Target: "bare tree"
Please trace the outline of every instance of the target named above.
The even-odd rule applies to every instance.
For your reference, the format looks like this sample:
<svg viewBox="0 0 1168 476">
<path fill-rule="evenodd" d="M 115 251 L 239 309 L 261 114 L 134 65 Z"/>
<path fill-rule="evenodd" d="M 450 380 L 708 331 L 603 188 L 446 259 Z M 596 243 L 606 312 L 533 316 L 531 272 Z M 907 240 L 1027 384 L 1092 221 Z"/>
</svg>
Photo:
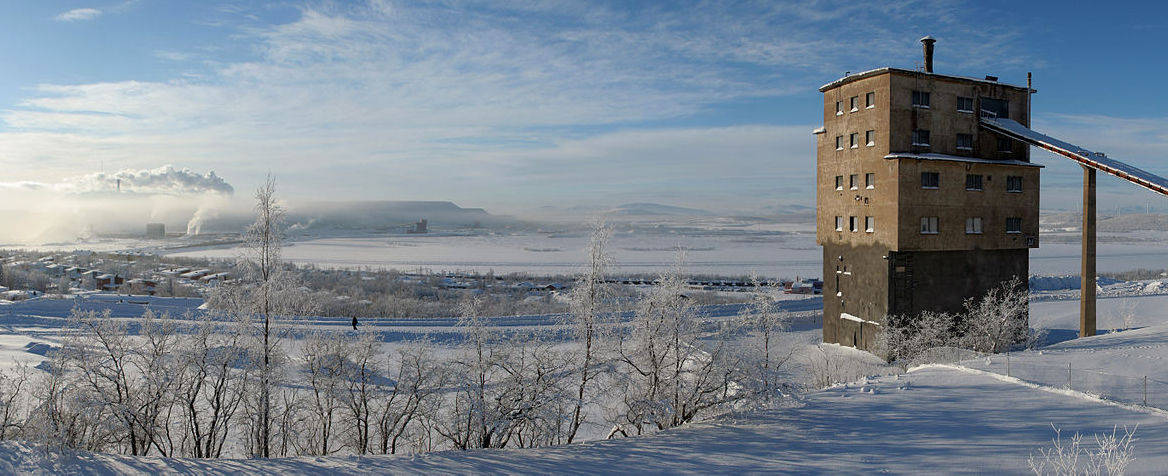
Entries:
<svg viewBox="0 0 1168 476">
<path fill-rule="evenodd" d="M 694 305 L 686 294 L 686 283 L 679 265 L 658 279 L 658 284 L 638 305 L 629 332 L 619 334 L 615 358 L 621 366 L 622 409 L 618 413 L 617 426 L 631 425 L 638 435 L 648 429 L 664 429 L 688 423 L 705 411 L 720 405 L 743 398 L 745 394 L 735 380 L 740 377 L 741 363 L 727 348 L 729 326 L 700 320 Z"/>
<path fill-rule="evenodd" d="M 182 363 L 180 374 L 182 381 L 176 396 L 180 405 L 184 432 L 184 455 L 205 458 L 221 457 L 235 416 L 243 401 L 247 353 L 244 347 L 245 330 L 239 321 L 216 321 L 210 313 L 200 316 L 189 335 L 183 339 L 179 352 Z"/>
<path fill-rule="evenodd" d="M 612 262 L 612 257 L 607 248 L 613 229 L 603 222 L 598 222 L 594 227 L 588 244 L 587 253 L 588 265 L 584 272 L 578 279 L 569 296 L 571 304 L 570 318 L 576 343 L 579 347 L 577 353 L 576 373 L 578 378 L 572 412 L 566 439 L 567 444 L 573 442 L 586 418 L 584 407 L 590 402 L 596 379 L 600 371 L 600 367 L 597 362 L 600 334 L 603 330 L 604 316 L 612 309 L 605 303 L 613 297 L 611 287 L 607 282 L 609 268 Z"/>
<path fill-rule="evenodd" d="M 449 374 L 440 365 L 433 353 L 433 346 L 428 340 L 409 343 L 398 350 L 396 359 L 386 359 L 385 366 L 390 375 L 394 376 L 392 384 L 382 398 L 376 423 L 378 442 L 377 450 L 383 454 L 397 454 L 402 438 L 408 438 L 411 431 L 416 433 L 416 439 L 420 442 L 427 440 L 430 432 L 426 426 L 437 419 L 436 411 L 442 399 L 441 391 Z M 415 444 L 415 451 L 423 451 L 429 445 Z"/>
<path fill-rule="evenodd" d="M 281 265 L 280 252 L 283 240 L 284 212 L 275 195 L 275 180 L 269 175 L 267 182 L 256 191 L 256 220 L 246 231 L 246 252 L 240 262 L 241 279 L 216 286 L 207 299 L 212 306 L 243 323 L 249 331 L 245 345 L 251 367 L 243 404 L 243 419 L 248 428 L 249 451 L 254 456 L 271 458 L 277 430 L 281 431 L 279 454 L 285 454 L 292 447 L 290 430 L 296 426 L 294 411 L 297 401 L 295 391 L 282 387 L 288 378 L 287 365 L 291 359 L 283 345 L 283 341 L 293 329 L 293 322 L 287 319 L 311 313 L 315 306 L 310 292 L 303 288 L 296 277 Z"/>
<path fill-rule="evenodd" d="M 333 437 L 338 416 L 342 409 L 342 389 L 345 384 L 346 374 L 346 354 L 349 350 L 343 334 L 324 331 L 317 331 L 308 335 L 304 341 L 302 359 L 308 377 L 309 407 L 308 427 L 303 438 L 308 442 L 300 447 L 300 454 L 327 455 L 337 450 L 337 444 Z"/>
<path fill-rule="evenodd" d="M 1005 351 L 1026 337 L 1028 330 L 1028 292 L 1020 277 L 1015 277 L 994 288 L 979 299 L 968 298 L 964 304 L 964 311 L 960 322 L 963 346 L 979 352 L 994 353 Z"/>
<path fill-rule="evenodd" d="M 750 302 L 744 307 L 739 316 L 739 324 L 748 335 L 747 341 L 747 355 L 757 353 L 759 358 L 747 358 L 747 362 L 754 362 L 757 369 L 756 379 L 759 385 L 756 391 L 763 396 L 764 400 L 769 400 L 778 387 L 779 372 L 794 354 L 794 348 L 780 349 L 778 346 L 781 333 L 787 328 L 791 318 L 789 313 L 777 311 L 775 299 L 763 289 L 757 276 L 751 276 L 751 282 L 755 291 Z"/>
</svg>

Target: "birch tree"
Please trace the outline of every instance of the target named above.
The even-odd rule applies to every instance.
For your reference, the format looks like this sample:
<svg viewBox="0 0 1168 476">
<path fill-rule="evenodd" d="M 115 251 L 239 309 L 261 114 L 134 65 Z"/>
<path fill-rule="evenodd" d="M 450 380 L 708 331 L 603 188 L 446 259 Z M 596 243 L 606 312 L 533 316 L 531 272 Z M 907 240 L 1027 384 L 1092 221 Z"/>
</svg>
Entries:
<svg viewBox="0 0 1168 476">
<path fill-rule="evenodd" d="M 576 372 L 578 380 L 575 391 L 571 420 L 567 431 L 566 442 L 572 444 L 586 419 L 584 408 L 591 401 L 596 379 L 599 374 L 598 353 L 604 316 L 612 307 L 605 305 L 613 296 L 611 287 L 607 282 L 609 269 L 613 260 L 607 248 L 613 232 L 611 227 L 601 221 L 594 225 L 586 251 L 588 266 L 577 280 L 569 296 L 571 305 L 570 320 L 577 348 Z"/>
</svg>

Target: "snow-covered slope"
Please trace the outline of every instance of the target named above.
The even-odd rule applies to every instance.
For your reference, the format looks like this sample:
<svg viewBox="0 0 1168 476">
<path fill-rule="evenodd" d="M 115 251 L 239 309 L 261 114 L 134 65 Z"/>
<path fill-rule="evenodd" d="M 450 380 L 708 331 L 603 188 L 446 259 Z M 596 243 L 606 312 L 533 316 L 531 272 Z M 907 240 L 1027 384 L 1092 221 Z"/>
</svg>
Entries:
<svg viewBox="0 0 1168 476">
<path fill-rule="evenodd" d="M 162 473 L 209 474 L 246 473 L 258 474 L 489 473 L 581 474 L 610 473 L 724 473 L 761 472 L 820 474 L 892 472 L 897 473 L 965 473 L 1026 474 L 1028 457 L 1035 448 L 1049 444 L 1052 422 L 1065 432 L 1090 434 L 1111 430 L 1113 425 L 1139 425 L 1132 474 L 1153 473 L 1168 466 L 1168 418 L 1004 381 L 989 376 L 942 368 L 925 368 L 899 376 L 887 377 L 813 393 L 794 407 L 727 416 L 716 420 L 650 436 L 529 450 L 450 451 L 414 456 L 295 458 L 268 460 L 193 460 L 81 454 L 71 458 L 51 458 L 26 446 L 10 443 L 0 444 L 0 472 L 41 472 L 87 474 L 155 474 Z"/>
</svg>

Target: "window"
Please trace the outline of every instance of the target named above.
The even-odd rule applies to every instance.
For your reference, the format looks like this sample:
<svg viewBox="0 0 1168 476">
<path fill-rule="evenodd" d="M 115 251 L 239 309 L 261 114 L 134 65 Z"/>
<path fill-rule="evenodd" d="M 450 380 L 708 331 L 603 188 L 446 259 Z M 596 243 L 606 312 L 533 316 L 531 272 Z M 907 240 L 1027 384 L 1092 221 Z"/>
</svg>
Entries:
<svg viewBox="0 0 1168 476">
<path fill-rule="evenodd" d="M 865 97 L 866 99 L 866 108 L 874 108 L 875 106 L 875 93 L 873 92 L 868 92 Z"/>
<path fill-rule="evenodd" d="M 836 136 L 836 150 L 843 150 L 843 137 L 841 134 L 840 136 Z"/>
<path fill-rule="evenodd" d="M 979 191 L 983 190 L 983 176 L 979 174 L 966 174 L 966 182 L 965 186 L 966 190 Z"/>
<path fill-rule="evenodd" d="M 912 107 L 929 108 L 930 106 L 930 93 L 921 91 L 912 91 Z"/>
<path fill-rule="evenodd" d="M 858 146 L 859 137 L 858 133 L 852 133 L 849 135 L 850 147 L 853 148 L 857 148 Z"/>
<path fill-rule="evenodd" d="M 1006 233 L 1011 234 L 1021 234 L 1021 225 L 1022 219 L 1019 217 L 1011 217 L 1006 219 Z"/>
<path fill-rule="evenodd" d="M 840 175 L 839 176 L 835 176 L 835 184 L 836 190 L 842 190 L 844 189 L 843 184 L 843 177 L 844 176 Z"/>
<path fill-rule="evenodd" d="M 982 219 L 979 217 L 973 217 L 967 218 L 966 225 L 966 234 L 982 234 Z"/>
<path fill-rule="evenodd" d="M 875 189 L 875 184 L 876 179 L 874 173 L 865 173 L 865 185 L 866 189 Z"/>
<path fill-rule="evenodd" d="M 865 231 L 869 233 L 874 232 L 875 226 L 875 218 L 872 216 L 865 216 Z"/>
<path fill-rule="evenodd" d="M 865 132 L 865 141 L 867 146 L 875 146 L 875 130 L 869 130 Z"/>
<path fill-rule="evenodd" d="M 929 146 L 930 144 L 929 139 L 930 141 L 929 131 L 917 129 L 913 131 L 912 136 L 912 145 L 917 146 Z"/>
<path fill-rule="evenodd" d="M 836 115 L 842 115 L 843 113 L 843 102 L 841 101 L 837 101 L 836 104 Z"/>
<path fill-rule="evenodd" d="M 1007 176 L 1006 183 L 1006 191 L 1013 193 L 1018 193 L 1022 192 L 1023 188 L 1023 178 L 1020 176 Z"/>
<path fill-rule="evenodd" d="M 849 216 L 849 229 L 852 233 L 857 231 L 857 217 L 853 216 Z"/>
<path fill-rule="evenodd" d="M 858 178 L 858 174 L 853 174 L 849 175 L 849 186 L 851 190 L 857 190 L 858 188 L 858 184 L 859 180 Z"/>
<path fill-rule="evenodd" d="M 921 217 L 921 234 L 938 234 L 938 217 Z"/>
<path fill-rule="evenodd" d="M 921 184 L 922 188 L 929 189 L 939 189 L 939 172 L 921 172 Z"/>
<path fill-rule="evenodd" d="M 850 112 L 854 112 L 858 111 L 859 100 L 859 96 L 854 96 L 850 98 Z"/>
<path fill-rule="evenodd" d="M 962 112 L 971 113 L 974 111 L 974 103 L 973 98 L 957 96 L 957 106 L 956 108 L 958 112 Z"/>
<path fill-rule="evenodd" d="M 981 97 L 980 100 L 981 115 L 991 117 L 1007 118 L 1009 115 L 1008 101 L 1004 100 Z"/>
<path fill-rule="evenodd" d="M 843 231 L 844 222 L 843 221 L 843 217 L 841 216 L 836 216 L 835 219 L 835 225 L 836 231 Z"/>
<path fill-rule="evenodd" d="M 972 134 L 966 134 L 958 133 L 956 136 L 956 148 L 959 150 L 972 150 L 973 137 Z"/>
<path fill-rule="evenodd" d="M 1005 138 L 999 137 L 997 140 L 997 152 L 1012 152 L 1012 142 L 1009 138 Z"/>
</svg>

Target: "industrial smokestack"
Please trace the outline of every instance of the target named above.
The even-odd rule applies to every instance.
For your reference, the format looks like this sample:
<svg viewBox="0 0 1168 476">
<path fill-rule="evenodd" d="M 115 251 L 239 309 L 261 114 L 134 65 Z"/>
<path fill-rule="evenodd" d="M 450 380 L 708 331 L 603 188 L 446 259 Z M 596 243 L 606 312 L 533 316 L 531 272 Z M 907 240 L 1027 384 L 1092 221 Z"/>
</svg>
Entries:
<svg viewBox="0 0 1168 476">
<path fill-rule="evenodd" d="M 924 63 L 925 73 L 933 73 L 933 61 L 934 45 L 936 41 L 932 36 L 925 36 L 919 40 L 923 46 Z"/>
</svg>

